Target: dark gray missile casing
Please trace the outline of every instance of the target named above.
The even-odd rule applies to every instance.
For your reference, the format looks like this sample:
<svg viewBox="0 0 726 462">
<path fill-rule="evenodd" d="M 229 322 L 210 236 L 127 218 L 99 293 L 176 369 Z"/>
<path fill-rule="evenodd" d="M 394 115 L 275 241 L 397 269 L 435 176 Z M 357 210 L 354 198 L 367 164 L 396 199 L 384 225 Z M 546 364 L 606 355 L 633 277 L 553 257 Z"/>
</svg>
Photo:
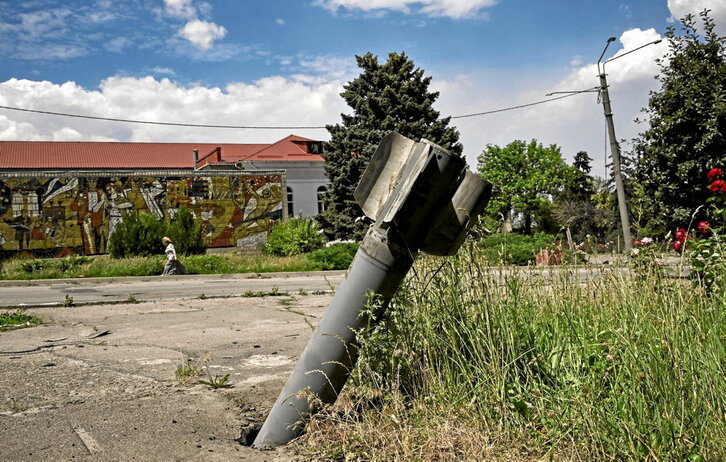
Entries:
<svg viewBox="0 0 726 462">
<path fill-rule="evenodd" d="M 364 238 L 345 279 L 338 288 L 313 336 L 306 347 L 253 444 L 257 448 L 270 448 L 285 444 L 301 434 L 306 420 L 316 409 L 316 400 L 328 404 L 335 402 L 358 358 L 357 333 L 381 313 L 370 313 L 366 308 L 372 295 L 376 296 L 378 310 L 384 311 L 412 265 L 419 250 L 436 255 L 452 255 L 458 250 L 472 221 L 485 206 L 491 193 L 491 186 L 480 177 L 468 171 L 464 160 L 441 147 L 425 140 L 417 143 L 396 133 L 391 133 L 383 139 L 368 166 L 355 193 L 355 197 L 365 214 L 375 221 Z"/>
</svg>

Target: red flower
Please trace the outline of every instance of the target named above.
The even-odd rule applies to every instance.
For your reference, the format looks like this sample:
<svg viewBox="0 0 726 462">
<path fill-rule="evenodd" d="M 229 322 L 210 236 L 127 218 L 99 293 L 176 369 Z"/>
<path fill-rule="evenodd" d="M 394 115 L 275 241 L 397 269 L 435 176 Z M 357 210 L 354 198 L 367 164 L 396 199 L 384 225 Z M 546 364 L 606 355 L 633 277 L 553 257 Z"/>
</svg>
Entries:
<svg viewBox="0 0 726 462">
<path fill-rule="evenodd" d="M 723 172 L 720 168 L 712 168 L 707 174 L 708 180 L 709 182 L 713 181 L 716 177 L 720 176 Z"/>
<path fill-rule="evenodd" d="M 676 251 L 677 253 L 681 253 L 683 245 L 682 241 L 675 241 L 672 246 L 675 252 Z"/>
<path fill-rule="evenodd" d="M 684 241 L 687 237 L 687 232 L 685 229 L 681 228 L 677 230 L 675 234 L 675 237 L 677 241 Z"/>
<path fill-rule="evenodd" d="M 704 221 L 700 221 L 698 224 L 698 230 L 703 234 L 708 234 L 710 231 L 710 225 L 708 222 Z"/>
<path fill-rule="evenodd" d="M 722 191 L 726 191 L 726 183 L 723 182 L 725 181 L 718 179 L 720 180 L 715 180 L 710 186 L 711 191 L 716 192 Z"/>
</svg>

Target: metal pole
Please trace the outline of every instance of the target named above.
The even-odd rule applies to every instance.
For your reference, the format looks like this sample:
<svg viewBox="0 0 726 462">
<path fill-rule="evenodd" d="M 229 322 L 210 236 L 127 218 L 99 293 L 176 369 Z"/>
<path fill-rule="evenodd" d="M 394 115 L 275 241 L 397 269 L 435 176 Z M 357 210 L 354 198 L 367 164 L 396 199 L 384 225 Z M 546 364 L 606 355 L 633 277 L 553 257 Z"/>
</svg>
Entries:
<svg viewBox="0 0 726 462">
<path fill-rule="evenodd" d="M 394 226 L 385 230 L 374 225 L 366 235 L 352 263 L 346 278 L 338 288 L 318 327 L 303 352 L 290 378 L 278 398 L 252 446 L 263 449 L 284 445 L 301 434 L 308 418 L 316 409 L 319 403 L 331 403 L 336 400 L 354 366 L 358 355 L 357 333 L 369 324 L 372 315 L 379 315 L 362 309 L 370 304 L 371 293 L 377 294 L 376 307 L 380 310 L 385 309 L 413 263 L 414 258 Z"/>
<path fill-rule="evenodd" d="M 621 220 L 625 249 L 629 252 L 633 248 L 629 217 L 624 186 L 621 173 L 619 144 L 616 139 L 612 112 L 607 84 L 606 75 L 603 68 L 603 72 L 599 75 L 600 81 L 600 88 L 604 113 L 607 124 L 611 150 L 613 174 L 615 181 L 619 212 Z"/>
</svg>

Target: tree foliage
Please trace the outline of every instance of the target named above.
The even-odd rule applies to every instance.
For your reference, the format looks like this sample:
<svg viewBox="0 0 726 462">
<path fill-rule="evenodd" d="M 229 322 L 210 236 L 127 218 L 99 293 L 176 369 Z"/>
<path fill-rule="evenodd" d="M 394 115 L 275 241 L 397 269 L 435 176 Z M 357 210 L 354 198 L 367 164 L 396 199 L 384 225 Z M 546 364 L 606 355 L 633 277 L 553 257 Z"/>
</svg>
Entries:
<svg viewBox="0 0 726 462">
<path fill-rule="evenodd" d="M 561 225 L 570 229 L 573 238 L 578 242 L 584 242 L 590 236 L 607 237 L 609 229 L 607 217 L 608 213 L 598 208 L 595 197 L 598 186 L 596 179 L 590 175 L 592 158 L 584 151 L 580 151 L 575 156 L 564 186 L 562 190 L 555 199 L 554 216 Z"/>
<path fill-rule="evenodd" d="M 161 243 L 162 237 L 166 236 L 171 239 L 178 254 L 183 255 L 203 254 L 206 249 L 201 234 L 201 227 L 188 208 L 181 206 L 170 223 L 153 214 L 144 212 L 138 213 L 134 212 L 126 214 L 122 222 L 117 225 L 109 240 L 108 251 L 113 258 L 122 258 L 134 256 L 148 256 L 164 253 L 164 247 Z"/>
<path fill-rule="evenodd" d="M 490 213 L 500 213 L 507 218 L 511 212 L 520 213 L 524 216 L 523 232 L 531 234 L 533 220 L 538 222 L 544 230 L 553 226 L 547 226 L 547 222 L 551 222 L 552 196 L 560 191 L 572 174 L 571 169 L 564 161 L 559 146 L 553 145 L 546 147 L 534 140 L 528 143 L 517 139 L 503 148 L 496 145 L 488 145 L 484 151 L 478 158 L 480 174 L 494 186 L 494 195 L 488 207 Z"/>
<path fill-rule="evenodd" d="M 124 216 L 123 221 L 116 226 L 109 239 L 108 250 L 109 254 L 114 258 L 125 258 L 135 256 L 148 256 L 162 253 L 164 249 L 161 243 L 161 239 L 166 233 L 168 224 L 163 220 L 150 213 L 143 212 L 139 213 L 130 213 Z"/>
<path fill-rule="evenodd" d="M 200 223 L 194 217 L 191 211 L 186 206 L 181 206 L 173 218 L 168 224 L 166 234 L 171 239 L 174 244 L 176 252 L 182 255 L 195 255 L 205 253 L 206 249 L 202 235 L 202 231 Z"/>
<path fill-rule="evenodd" d="M 559 196 L 560 200 L 581 201 L 589 201 L 594 193 L 594 178 L 590 175 L 592 158 L 589 157 L 588 153 L 584 151 L 580 151 L 575 155 L 570 173 L 570 177 L 564 186 L 563 190 Z"/>
<path fill-rule="evenodd" d="M 328 238 L 343 239 L 360 238 L 367 227 L 363 214 L 353 197 L 353 193 L 369 160 L 382 138 L 392 130 L 412 139 L 426 138 L 458 154 L 462 153 L 462 145 L 458 142 L 459 134 L 455 129 L 448 126 L 450 118 L 439 118 L 440 114 L 432 106 L 440 94 L 428 90 L 432 77 L 424 77 L 424 71 L 418 67 L 403 53 L 389 53 L 387 62 L 381 64 L 376 56 L 370 53 L 355 58 L 362 72 L 359 76 L 346 84 L 341 95 L 353 112 L 349 114 L 341 114 L 342 123 L 326 126 L 332 138 L 326 146 L 324 168 L 331 185 L 326 200 L 326 209 L 317 218 Z"/>
<path fill-rule="evenodd" d="M 659 61 L 661 72 L 657 77 L 663 86 L 660 90 L 652 93 L 646 111 L 651 126 L 635 140 L 634 149 L 636 160 L 634 175 L 652 205 L 651 228 L 663 232 L 688 223 L 692 214 L 708 197 L 705 173 L 711 168 L 722 164 L 726 154 L 726 66 L 724 46 L 726 39 L 715 34 L 713 21 L 705 10 L 702 14 L 704 36 L 698 35 L 695 17 L 689 15 L 681 20 L 681 34 L 672 26 L 665 32 L 669 43 L 669 51 L 665 58 Z"/>
</svg>

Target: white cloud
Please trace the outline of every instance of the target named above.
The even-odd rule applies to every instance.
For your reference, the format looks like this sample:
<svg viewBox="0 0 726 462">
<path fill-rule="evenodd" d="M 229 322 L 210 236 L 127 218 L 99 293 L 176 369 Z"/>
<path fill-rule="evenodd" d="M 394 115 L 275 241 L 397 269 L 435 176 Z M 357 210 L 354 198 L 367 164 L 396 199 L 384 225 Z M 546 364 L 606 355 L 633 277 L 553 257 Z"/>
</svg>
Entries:
<svg viewBox="0 0 726 462">
<path fill-rule="evenodd" d="M 106 78 L 95 91 L 68 82 L 63 84 L 13 79 L 0 83 L 0 105 L 118 118 L 207 124 L 288 126 L 311 125 L 318 126 L 339 122 L 339 114 L 351 112 L 339 96 L 343 84 L 358 73 L 355 63 L 330 57 L 299 56 L 288 57 L 290 68 L 299 74 L 288 77 L 271 76 L 254 82 L 237 82 L 222 88 L 180 84 L 169 79 L 114 77 Z M 586 150 L 594 160 L 594 174 L 605 175 L 607 141 L 603 113 L 595 93 L 586 93 L 557 101 L 514 111 L 451 121 L 459 129 L 469 164 L 476 167 L 476 158 L 488 143 L 503 145 L 517 139 L 528 140 L 535 138 L 545 144 L 557 143 L 569 160 L 579 150 Z M 442 93 L 435 106 L 444 116 L 468 114 L 544 100 L 547 92 L 592 88 L 598 85 L 597 66 L 592 62 L 575 62 L 558 69 L 528 69 L 496 72 L 491 71 L 444 77 L 433 68 L 427 73 L 433 76 L 432 89 Z M 328 139 L 327 130 L 233 130 L 137 125 L 56 117 L 0 110 L 0 139 L 50 140 L 65 136 L 85 140 L 115 139 L 123 141 L 192 142 L 270 142 L 292 133 L 319 139 Z M 668 44 L 661 42 L 615 60 L 606 65 L 618 139 L 631 139 L 646 127 L 632 123 L 647 104 L 649 91 L 660 87 L 653 77 L 659 70 L 654 59 L 663 56 Z M 654 30 L 632 29 L 621 34 L 620 41 L 611 44 L 608 56 L 617 56 L 660 37 Z M 166 68 L 154 69 L 159 74 Z"/>
<path fill-rule="evenodd" d="M 597 100 L 597 93 L 585 93 L 552 102 L 521 109 L 476 117 L 452 120 L 452 124 L 459 129 L 469 165 L 477 166 L 477 157 L 488 144 L 505 145 L 517 139 L 528 141 L 534 138 L 546 145 L 557 144 L 562 148 L 563 155 L 569 160 L 580 150 L 586 150 L 593 159 L 594 174 L 605 176 L 605 163 L 609 161 L 609 149 L 602 106 Z M 582 90 L 599 86 L 596 63 L 589 63 L 572 70 L 563 77 L 557 72 L 546 73 L 540 69 L 530 72 L 523 70 L 497 74 L 487 73 L 455 76 L 442 81 L 433 79 L 432 88 L 442 93 L 436 105 L 443 116 L 467 114 L 525 104 L 546 99 L 547 92 Z M 609 63 L 606 68 L 617 136 L 619 140 L 630 140 L 647 127 L 634 123 L 636 117 L 642 117 L 641 108 L 647 106 L 650 91 L 658 89 L 660 84 L 652 77 L 660 71 L 654 59 L 664 56 L 667 46 L 665 42 L 647 47 Z M 658 34 L 653 30 L 632 29 L 622 34 L 620 40 L 622 47 L 615 56 L 658 38 Z M 627 143 L 622 145 L 623 151 L 628 149 Z"/>
<path fill-rule="evenodd" d="M 59 60 L 86 56 L 90 51 L 85 47 L 73 44 L 52 44 L 32 43 L 22 42 L 17 44 L 14 50 L 14 57 L 26 60 Z"/>
<path fill-rule="evenodd" d="M 627 19 L 632 19 L 632 12 L 630 6 L 626 4 L 621 4 L 618 8 L 619 12 Z"/>
<path fill-rule="evenodd" d="M 275 19 L 276 24 L 280 25 L 284 25 L 285 23 L 284 19 L 280 18 L 276 18 L 276 21 Z"/>
<path fill-rule="evenodd" d="M 174 17 L 186 19 L 187 21 L 184 26 L 179 29 L 178 35 L 187 40 L 200 50 L 207 51 L 212 48 L 214 41 L 221 39 L 226 35 L 227 31 L 224 27 L 213 22 L 200 19 L 200 16 L 204 17 L 211 15 L 211 5 L 206 2 L 197 2 L 194 4 L 193 0 L 164 0 L 164 12 L 169 15 Z M 226 56 L 230 50 L 226 50 L 223 54 Z"/>
<path fill-rule="evenodd" d="M 351 10 L 373 11 L 388 10 L 400 11 L 409 14 L 421 14 L 432 17 L 448 17 L 456 19 L 479 17 L 485 16 L 483 10 L 496 4 L 498 0 L 317 0 L 313 3 L 334 12 L 341 8 Z"/>
<path fill-rule="evenodd" d="M 58 38 L 64 35 L 67 31 L 67 26 L 66 22 L 67 18 L 73 14 L 71 10 L 64 8 L 56 8 L 54 9 L 37 11 L 30 13 L 25 13 L 18 15 L 20 19 L 20 24 L 16 27 L 18 32 L 22 35 L 24 39 L 49 39 Z"/>
<path fill-rule="evenodd" d="M 333 77 L 341 79 L 353 75 L 357 68 L 355 61 L 349 58 L 322 56 L 313 56 L 297 55 L 297 64 L 302 72 L 309 73 L 311 72 L 317 75 L 322 75 L 327 79 Z M 292 64 L 288 60 L 287 64 Z"/>
<path fill-rule="evenodd" d="M 52 135 L 52 141 L 78 141 L 83 139 L 81 133 L 69 127 L 64 127 L 59 130 L 55 131 Z"/>
<path fill-rule="evenodd" d="M 161 74 L 174 76 L 175 75 L 175 71 L 169 68 L 165 67 L 153 67 L 152 71 L 157 74 Z"/>
<path fill-rule="evenodd" d="M 132 44 L 132 42 L 129 38 L 125 37 L 115 37 L 104 44 L 104 48 L 108 51 L 116 53 L 121 53 L 124 49 Z"/>
<path fill-rule="evenodd" d="M 166 13 L 176 17 L 180 17 L 186 19 L 191 19 L 196 18 L 197 14 L 197 10 L 192 4 L 192 0 L 164 0 L 165 9 Z"/>
<path fill-rule="evenodd" d="M 235 82 L 223 89 L 198 85 L 185 86 L 168 79 L 121 77 L 110 77 L 101 82 L 98 90 L 86 89 L 72 82 L 58 84 L 50 82 L 13 79 L 0 83 L 0 105 L 113 118 L 204 124 L 264 126 L 319 126 L 338 121 L 340 112 L 347 112 L 347 108 L 339 96 L 344 81 L 335 79 L 319 79 L 311 83 L 300 78 L 269 77 L 250 83 Z M 273 142 L 292 133 L 313 138 L 327 139 L 327 130 L 273 130 L 217 129 L 146 125 L 70 118 L 4 110 L 0 109 L 0 140 L 79 140 L 92 141 L 109 140 L 130 141 L 248 143 Z"/>
<path fill-rule="evenodd" d="M 583 61 L 582 56 L 577 55 L 573 57 L 569 64 L 572 67 L 577 67 L 583 64 Z"/>
<path fill-rule="evenodd" d="M 726 2 L 722 0 L 668 0 L 668 7 L 672 15 L 670 20 L 678 20 L 684 17 L 688 14 L 693 14 L 695 17 L 705 9 L 711 9 L 710 16 L 715 22 L 717 32 L 721 35 L 726 34 Z"/>
<path fill-rule="evenodd" d="M 179 34 L 198 48 L 202 50 L 209 50 L 212 46 L 214 41 L 223 38 L 226 34 L 226 28 L 217 24 L 196 19 L 188 22 L 180 29 Z"/>
<path fill-rule="evenodd" d="M 82 20 L 90 22 L 96 24 L 100 24 L 115 20 L 117 15 L 111 12 L 107 11 L 90 11 L 81 18 Z"/>
</svg>

